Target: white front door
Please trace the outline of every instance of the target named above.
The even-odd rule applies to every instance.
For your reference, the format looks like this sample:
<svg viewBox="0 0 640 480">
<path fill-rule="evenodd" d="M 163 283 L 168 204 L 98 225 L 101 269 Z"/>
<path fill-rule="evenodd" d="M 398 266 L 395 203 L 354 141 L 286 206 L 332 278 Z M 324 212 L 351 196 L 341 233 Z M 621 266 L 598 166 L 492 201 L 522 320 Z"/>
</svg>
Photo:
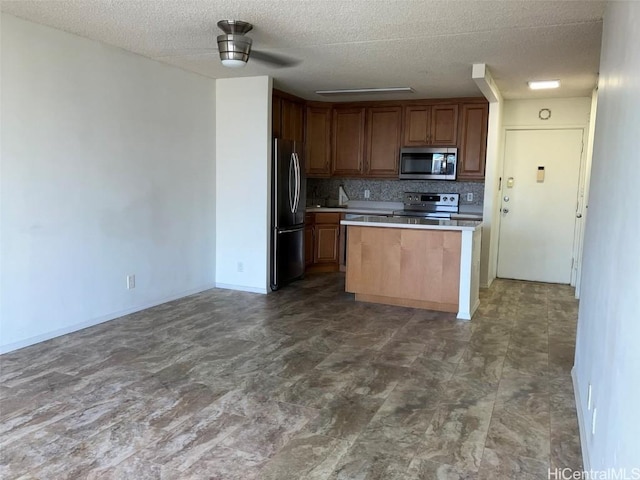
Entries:
<svg viewBox="0 0 640 480">
<path fill-rule="evenodd" d="M 571 280 L 579 178 L 582 153 L 583 129 L 564 129 L 560 130 L 506 130 L 505 157 L 502 181 L 501 217 L 497 271 L 498 277 L 534 281 L 569 284 Z"/>
</svg>

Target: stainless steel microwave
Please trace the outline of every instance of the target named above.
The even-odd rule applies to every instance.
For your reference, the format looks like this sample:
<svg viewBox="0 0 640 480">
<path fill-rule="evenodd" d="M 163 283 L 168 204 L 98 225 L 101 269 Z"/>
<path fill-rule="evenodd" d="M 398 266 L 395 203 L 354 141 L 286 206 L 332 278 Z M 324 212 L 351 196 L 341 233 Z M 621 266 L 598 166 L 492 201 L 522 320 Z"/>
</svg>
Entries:
<svg viewBox="0 0 640 480">
<path fill-rule="evenodd" d="M 409 147 L 401 149 L 400 158 L 399 179 L 422 179 L 445 180 L 456 180 L 457 160 L 458 153 L 457 148 L 437 147 Z"/>
</svg>

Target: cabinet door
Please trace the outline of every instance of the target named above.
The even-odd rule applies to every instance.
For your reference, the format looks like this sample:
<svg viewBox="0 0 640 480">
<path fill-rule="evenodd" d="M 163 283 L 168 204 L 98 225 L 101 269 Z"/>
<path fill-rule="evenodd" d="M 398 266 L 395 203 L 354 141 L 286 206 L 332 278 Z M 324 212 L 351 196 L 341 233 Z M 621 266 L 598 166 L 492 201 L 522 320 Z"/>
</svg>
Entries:
<svg viewBox="0 0 640 480">
<path fill-rule="evenodd" d="M 314 263 L 319 264 L 337 263 L 339 254 L 339 246 L 338 242 L 339 238 L 339 225 L 325 225 L 315 224 L 315 248 Z"/>
<path fill-rule="evenodd" d="M 313 225 L 306 225 L 305 228 L 305 267 L 309 266 L 309 265 L 313 264 L 314 260 L 314 229 Z"/>
<path fill-rule="evenodd" d="M 488 110 L 488 104 L 467 104 L 462 105 L 461 118 L 461 131 L 459 145 L 459 155 L 457 177 L 461 180 L 480 180 L 484 179 L 485 174 Z"/>
<path fill-rule="evenodd" d="M 372 107 L 367 109 L 367 134 L 365 172 L 368 176 L 383 177 L 398 177 L 398 163 L 401 138 L 401 130 L 402 112 L 401 107 Z"/>
<path fill-rule="evenodd" d="M 435 105 L 431 107 L 432 115 L 430 143 L 439 146 L 455 146 L 457 142 L 458 109 L 458 105 Z"/>
<path fill-rule="evenodd" d="M 363 172 L 364 148 L 365 140 L 365 108 L 338 108 L 333 109 L 333 123 L 332 154 L 333 160 L 332 173 L 336 175 L 361 175 Z"/>
<path fill-rule="evenodd" d="M 404 136 L 404 146 L 423 146 L 429 144 L 431 108 L 428 106 L 405 106 L 405 113 Z"/>
<path fill-rule="evenodd" d="M 282 138 L 300 142 L 304 142 L 304 125 L 303 121 L 304 113 L 303 105 L 299 103 L 286 99 L 282 99 L 281 103 L 282 105 Z"/>
<path fill-rule="evenodd" d="M 307 107 L 306 112 L 306 133 L 305 144 L 306 154 L 305 159 L 306 171 L 309 176 L 325 177 L 330 175 L 330 163 L 331 145 L 330 141 L 331 119 L 331 111 L 330 107 Z"/>
</svg>

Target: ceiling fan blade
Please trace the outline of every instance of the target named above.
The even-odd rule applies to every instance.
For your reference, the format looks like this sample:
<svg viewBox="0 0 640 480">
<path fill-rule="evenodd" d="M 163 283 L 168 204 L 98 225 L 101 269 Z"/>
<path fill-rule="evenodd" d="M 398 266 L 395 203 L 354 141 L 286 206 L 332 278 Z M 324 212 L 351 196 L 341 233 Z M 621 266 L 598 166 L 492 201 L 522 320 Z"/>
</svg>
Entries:
<svg viewBox="0 0 640 480">
<path fill-rule="evenodd" d="M 250 60 L 255 60 L 260 62 L 265 63 L 277 68 L 284 68 L 296 66 L 300 63 L 300 60 L 294 59 L 287 57 L 268 53 L 258 50 L 252 50 L 250 56 Z"/>
</svg>

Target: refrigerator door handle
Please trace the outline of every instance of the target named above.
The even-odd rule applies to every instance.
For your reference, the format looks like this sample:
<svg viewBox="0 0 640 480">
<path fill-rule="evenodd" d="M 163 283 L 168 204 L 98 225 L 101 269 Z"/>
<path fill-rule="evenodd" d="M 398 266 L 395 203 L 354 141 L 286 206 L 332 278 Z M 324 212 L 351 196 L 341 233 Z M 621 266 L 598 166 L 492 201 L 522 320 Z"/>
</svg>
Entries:
<svg viewBox="0 0 640 480">
<path fill-rule="evenodd" d="M 291 233 L 303 230 L 304 227 L 292 227 L 294 228 L 282 229 L 278 229 L 277 231 L 277 235 L 289 233 Z"/>
<path fill-rule="evenodd" d="M 294 181 L 296 175 L 295 162 L 295 154 L 292 152 L 289 164 L 289 183 L 288 187 L 289 203 L 291 213 L 295 213 L 295 192 L 296 191 L 292 192 L 292 187 L 291 183 L 292 177 L 292 169 L 293 171 Z"/>
<path fill-rule="evenodd" d="M 300 200 L 301 184 L 301 179 L 300 164 L 298 154 L 294 152 L 295 160 L 296 186 L 295 197 L 294 209 L 294 213 L 297 213 L 299 205 Z"/>
</svg>

